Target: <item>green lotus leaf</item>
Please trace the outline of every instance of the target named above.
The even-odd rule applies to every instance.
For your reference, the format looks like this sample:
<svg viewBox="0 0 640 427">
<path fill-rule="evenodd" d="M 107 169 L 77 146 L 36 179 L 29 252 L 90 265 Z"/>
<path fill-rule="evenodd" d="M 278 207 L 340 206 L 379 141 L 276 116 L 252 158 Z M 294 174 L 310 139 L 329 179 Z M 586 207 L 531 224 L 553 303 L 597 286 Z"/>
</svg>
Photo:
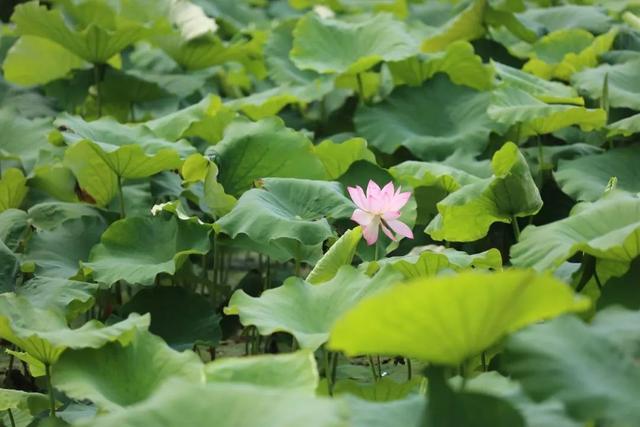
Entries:
<svg viewBox="0 0 640 427">
<path fill-rule="evenodd" d="M 393 257 L 389 257 L 376 262 L 371 263 L 367 268 L 367 272 L 370 273 L 375 269 L 388 265 L 401 273 L 405 279 L 434 276 L 443 271 L 460 271 L 471 268 L 478 269 L 502 270 L 502 258 L 500 252 L 494 248 L 488 250 L 477 254 L 468 254 L 465 252 L 439 246 L 428 246 L 424 248 L 415 247 L 409 255 Z"/>
<path fill-rule="evenodd" d="M 613 342 L 596 332 L 576 318 L 567 316 L 543 324 L 530 327 L 509 338 L 506 344 L 506 369 L 514 378 L 518 379 L 527 393 L 537 400 L 550 399 L 562 401 L 570 414 L 577 419 L 584 421 L 597 419 L 617 425 L 632 425 L 640 415 L 640 411 L 636 403 L 639 396 L 640 370 L 630 357 L 626 356 Z"/>
<path fill-rule="evenodd" d="M 160 216 L 151 217 L 131 217 L 115 222 L 103 233 L 99 244 L 92 249 L 88 262 L 83 265 L 92 270 L 94 280 L 111 285 L 119 280 L 151 286 L 159 273 L 174 274 L 190 254 L 206 254 L 209 249 L 209 235 L 211 228 L 194 220 L 184 221 L 174 217 L 164 218 Z"/>
<path fill-rule="evenodd" d="M 544 102 L 525 91 L 514 87 L 504 86 L 493 93 L 491 104 L 487 110 L 489 117 L 499 123 L 510 126 L 518 126 L 518 137 L 523 138 L 533 135 L 547 134 L 571 126 L 579 126 L 582 131 L 591 131 L 603 127 L 606 123 L 606 112 L 601 109 L 589 109 L 581 106 L 562 104 L 549 104 Z"/>
<path fill-rule="evenodd" d="M 416 189 L 420 187 L 437 187 L 449 192 L 455 191 L 464 186 L 480 182 L 480 178 L 461 169 L 456 168 L 440 162 L 429 162 L 405 161 L 389 168 L 389 172 L 393 178 L 401 183 Z"/>
<path fill-rule="evenodd" d="M 572 83 L 577 89 L 586 94 L 593 99 L 601 99 L 603 94 L 603 90 L 605 78 L 607 79 L 608 91 L 607 101 L 611 107 L 622 107 L 640 110 L 640 83 L 637 82 L 637 71 L 640 67 L 640 60 L 636 60 L 620 64 L 603 64 L 596 68 L 591 68 L 572 75 Z"/>
<path fill-rule="evenodd" d="M 409 187 L 413 189 L 413 195 L 417 204 L 417 224 L 427 224 L 438 214 L 436 205 L 450 193 L 458 189 L 462 186 L 481 181 L 483 179 L 442 162 L 429 162 L 405 161 L 389 168 L 389 171 L 395 180 L 401 184 L 404 188 Z"/>
<path fill-rule="evenodd" d="M 328 78 L 322 78 L 312 82 L 305 86 L 293 86 L 285 84 L 263 91 L 254 93 L 250 95 L 227 102 L 225 106 L 234 110 L 240 111 L 253 120 L 259 120 L 263 118 L 276 115 L 286 106 L 292 104 L 301 106 L 305 106 L 310 103 L 321 99 L 327 94 L 333 90 L 334 85 L 332 80 Z"/>
<path fill-rule="evenodd" d="M 593 203 L 584 203 L 570 216 L 542 226 L 528 226 L 523 231 L 519 242 L 511 248 L 511 260 L 514 265 L 533 268 L 540 271 L 555 269 L 576 253 L 583 252 L 600 259 L 624 263 L 626 265 L 640 254 L 636 243 L 640 235 L 640 198 L 636 195 L 623 192 L 614 192 Z"/>
<path fill-rule="evenodd" d="M 597 65 L 599 56 L 611 49 L 618 30 L 614 28 L 605 34 L 595 37 L 588 31 L 581 29 L 562 29 L 546 35 L 533 44 L 531 58 L 524 66 L 522 70 L 546 79 L 556 78 L 562 80 L 569 81 L 574 73 Z"/>
<path fill-rule="evenodd" d="M 0 410 L 2 411 L 19 409 L 27 411 L 33 416 L 37 415 L 45 410 L 49 407 L 49 401 L 47 396 L 43 394 L 10 389 L 0 389 Z"/>
<path fill-rule="evenodd" d="M 80 189 L 89 196 L 89 201 L 94 201 L 99 207 L 106 207 L 114 198 L 118 192 L 118 176 L 103 159 L 90 143 L 80 143 L 66 149 L 64 157 L 64 165 L 72 171 L 78 182 Z"/>
<path fill-rule="evenodd" d="M 101 348 L 73 350 L 65 352 L 56 363 L 52 377 L 54 386 L 70 397 L 76 399 L 89 399 L 102 411 L 114 411 L 147 400 L 171 378 L 177 378 L 197 384 L 202 383 L 204 379 L 203 365 L 196 354 L 190 351 L 181 353 L 171 349 L 161 339 L 146 331 L 138 331 L 133 339 L 125 347 L 116 342 L 107 344 Z M 148 374 L 150 368 L 155 373 L 151 378 Z"/>
<path fill-rule="evenodd" d="M 253 187 L 256 180 L 268 177 L 280 177 L 318 179 L 324 179 L 325 173 L 322 163 L 314 153 L 311 141 L 301 133 L 285 127 L 281 119 L 273 117 L 256 122 L 251 122 L 244 120 L 233 122 L 226 128 L 223 140 L 207 151 L 217 157 L 217 162 L 220 171 L 218 181 L 228 193 L 237 197 L 247 190 Z M 287 155 L 283 156 L 284 151 Z"/>
<path fill-rule="evenodd" d="M 403 145 L 421 160 L 441 160 L 458 151 L 477 154 L 483 151 L 487 144 L 491 132 L 500 132 L 504 128 L 492 121 L 486 113 L 491 95 L 487 92 L 481 92 L 451 83 L 447 77 L 438 75 L 427 81 L 421 87 L 397 87 L 386 100 L 373 106 L 362 106 L 358 108 L 354 120 L 358 133 L 367 139 L 372 146 L 385 153 L 392 153 Z"/>
<path fill-rule="evenodd" d="M 504 336 L 527 325 L 568 312 L 583 311 L 591 306 L 589 299 L 574 294 L 570 288 L 550 275 L 540 275 L 522 269 L 494 273 L 469 271 L 450 276 L 418 279 L 406 285 L 398 285 L 361 301 L 336 322 L 332 329 L 328 345 L 331 349 L 344 351 L 347 355 L 368 354 L 404 355 L 433 363 L 455 366 L 480 353 L 496 343 Z"/>
<path fill-rule="evenodd" d="M 0 135 L 0 158 L 5 159 L 19 160 L 22 164 L 24 170 L 28 172 L 32 170 L 37 160 L 39 151 L 48 147 L 47 135 L 51 127 L 49 119 L 38 119 L 30 120 L 5 109 L 0 109 L 0 127 L 3 131 Z"/>
<path fill-rule="evenodd" d="M 122 306 L 122 311 L 124 315 L 135 312 L 141 314 L 149 313 L 151 317 L 150 332 L 163 338 L 166 343 L 180 351 L 190 349 L 197 345 L 216 346 L 221 337 L 221 332 L 219 324 L 220 318 L 208 300 L 201 295 L 189 292 L 186 288 L 174 286 L 169 287 L 161 286 L 156 286 L 147 289 L 143 289 L 136 293 L 132 299 Z"/>
<path fill-rule="evenodd" d="M 48 10 L 44 5 L 40 5 L 36 2 L 30 2 L 16 7 L 11 19 L 16 25 L 18 35 L 39 37 L 59 45 L 79 57 L 89 62 L 97 64 L 105 63 L 112 57 L 131 44 L 153 34 L 156 30 L 150 25 L 146 25 L 141 22 L 128 19 L 122 16 L 117 16 L 114 10 L 109 7 L 100 7 L 100 12 L 109 15 L 98 18 L 95 14 L 74 15 L 76 19 L 80 18 L 77 27 L 71 27 L 59 9 Z"/>
<path fill-rule="evenodd" d="M 137 329 L 147 329 L 149 322 L 149 316 L 132 315 L 120 322 L 107 326 L 95 320 L 89 321 L 79 328 L 73 330 L 67 326 L 66 318 L 50 310 L 43 309 L 33 305 L 24 297 L 9 293 L 0 294 L 0 337 L 11 342 L 41 362 L 50 365 L 55 363 L 63 352 L 68 349 L 99 348 L 109 342 L 119 342 L 124 345 L 128 344 L 134 337 Z"/>
<path fill-rule="evenodd" d="M 522 414 L 526 421 L 527 427 L 546 427 L 552 425 L 556 427 L 585 427 L 581 423 L 571 418 L 567 413 L 562 403 L 556 400 L 551 400 L 537 403 L 533 401 L 527 396 L 522 388 L 517 382 L 502 376 L 498 373 L 494 371 L 490 371 L 482 373 L 466 382 L 464 389 L 467 391 L 481 393 L 497 397 L 505 400 L 509 402 Z M 458 384 L 460 377 L 456 377 L 449 382 Z"/>
<path fill-rule="evenodd" d="M 546 33 L 553 32 L 564 29 L 581 28 L 596 34 L 606 33 L 611 27 L 613 21 L 606 13 L 604 9 L 596 6 L 592 6 L 572 5 L 561 5 L 552 7 L 538 8 L 529 8 L 518 15 L 520 19 L 530 25 L 534 24 L 537 30 L 542 30 Z"/>
<path fill-rule="evenodd" d="M 445 51 L 419 55 L 397 62 L 392 62 L 388 64 L 396 85 L 403 84 L 418 86 L 439 72 L 447 74 L 453 83 L 470 87 L 479 90 L 489 90 L 493 85 L 494 71 L 492 67 L 484 64 L 479 56 L 475 55 L 473 47 L 470 43 L 463 41 L 456 41 L 449 45 Z"/>
<path fill-rule="evenodd" d="M 216 96 L 209 96 L 202 99 L 202 101 L 185 108 L 150 121 L 146 122 L 145 126 L 151 130 L 156 136 L 172 141 L 176 141 L 181 138 L 194 136 L 203 138 L 211 143 L 216 143 L 222 139 L 224 129 L 232 120 L 236 114 L 223 106 L 221 99 Z"/>
<path fill-rule="evenodd" d="M 0 239 L 0 292 L 9 292 L 14 289 L 16 282 L 17 275 L 19 271 L 20 264 L 17 255 Z"/>
<path fill-rule="evenodd" d="M 292 33 L 296 24 L 296 20 L 289 20 L 281 23 L 271 32 L 269 39 L 264 49 L 266 62 L 269 70 L 269 75 L 272 80 L 280 85 L 288 85 L 305 86 L 321 78 L 322 75 L 311 70 L 302 70 L 296 66 L 289 56 L 290 51 L 293 47 L 294 39 Z"/>
<path fill-rule="evenodd" d="M 28 191 L 28 188 L 26 184 L 26 179 L 23 174 L 22 171 L 16 168 L 9 168 L 2 171 L 2 175 L 0 179 L 0 213 L 8 209 L 20 207 Z"/>
<path fill-rule="evenodd" d="M 98 217 L 82 217 L 65 221 L 55 228 L 48 230 L 42 230 L 31 236 L 24 254 L 24 262 L 35 263 L 35 273 L 39 275 L 61 278 L 71 278 L 76 276 L 81 266 L 81 261 L 87 261 L 92 247 L 98 243 L 106 225 L 103 219 Z M 59 250 L 64 246 L 64 251 Z"/>
<path fill-rule="evenodd" d="M 590 329 L 613 343 L 626 354 L 632 358 L 637 358 L 640 354 L 640 336 L 636 328 L 633 327 L 637 322 L 640 316 L 640 311 L 629 310 L 619 306 L 612 306 L 598 312 L 591 322 Z"/>
<path fill-rule="evenodd" d="M 312 396 L 301 395 L 298 391 L 262 387 L 248 384 L 212 383 L 201 385 L 174 380 L 166 384 L 147 400 L 131 407 L 124 411 L 118 411 L 82 422 L 77 426 L 106 427 L 116 426 L 127 427 L 148 427 L 150 422 L 156 427 L 170 427 L 178 425 L 209 425 L 214 419 L 217 427 L 272 425 L 284 427 L 298 427 L 302 425 L 310 427 L 341 427 L 345 425 L 339 406 L 329 399 L 323 399 Z"/>
<path fill-rule="evenodd" d="M 20 286 L 15 290 L 16 294 L 29 300 L 30 304 L 38 309 L 54 311 L 63 316 L 70 322 L 91 308 L 95 301 L 94 294 L 99 285 L 80 281 L 49 277 L 37 276 Z"/>
<path fill-rule="evenodd" d="M 11 47 L 2 65 L 5 79 L 12 83 L 25 86 L 44 84 L 67 76 L 72 70 L 85 67 L 88 63 L 56 43 L 43 38 L 30 36 L 23 36 Z"/>
<path fill-rule="evenodd" d="M 417 425 L 421 422 L 425 409 L 425 400 L 423 395 L 413 394 L 404 399 L 381 402 L 364 400 L 360 398 L 347 394 L 342 394 L 339 399 L 349 407 L 350 411 L 350 422 L 353 427 L 392 427 L 400 425 L 404 425 L 408 426 Z M 375 385 L 388 382 L 384 377 Z M 337 382 L 336 388 L 341 383 Z M 335 390 L 337 395 L 339 390 Z"/>
<path fill-rule="evenodd" d="M 303 350 L 293 353 L 270 355 L 262 355 L 243 358 L 235 358 L 231 357 L 215 360 L 205 366 L 205 373 L 207 382 L 220 383 L 241 383 L 272 388 L 280 388 L 290 390 L 296 390 L 301 394 L 314 395 L 318 384 L 318 375 L 315 357 L 311 352 Z"/>
<path fill-rule="evenodd" d="M 257 69 L 260 73 L 264 73 L 262 62 L 262 49 L 267 37 L 265 32 L 257 31 L 251 34 L 249 38 L 239 37 L 229 42 L 224 41 L 216 36 L 201 37 L 193 40 L 185 40 L 178 32 L 154 37 L 152 42 L 163 50 L 184 69 L 192 71 L 203 69 L 233 61 L 242 63 L 249 69 Z"/>
<path fill-rule="evenodd" d="M 587 201 L 595 201 L 602 197 L 611 178 L 616 177 L 616 189 L 635 193 L 640 192 L 640 171 L 637 167 L 640 161 L 640 147 L 630 146 L 630 147 L 613 149 L 601 154 L 595 154 L 581 157 L 571 160 L 560 161 L 558 169 L 554 174 L 555 180 L 565 193 L 571 196 L 576 200 Z"/>
<path fill-rule="evenodd" d="M 294 260 L 311 265 L 315 265 L 321 258 L 323 254 L 323 243 L 319 243 L 314 245 L 305 245 L 296 240 L 285 238 L 281 238 L 265 242 L 259 242 L 252 240 L 244 234 L 239 234 L 232 239 L 228 239 L 222 238 L 217 241 L 221 244 L 233 250 L 237 250 L 254 251 L 271 258 L 272 261 L 283 262 Z"/>
<path fill-rule="evenodd" d="M 423 42 L 421 47 L 423 52 L 435 52 L 444 49 L 452 43 L 459 40 L 470 41 L 483 36 L 485 32 L 484 19 L 485 12 L 487 8 L 487 0 L 473 0 L 467 7 L 448 21 L 427 38 Z"/>
<path fill-rule="evenodd" d="M 626 137 L 636 133 L 640 133 L 640 114 L 637 114 L 615 122 L 608 125 L 608 137 L 614 137 L 612 136 L 622 135 Z"/>
<path fill-rule="evenodd" d="M 76 181 L 75 177 L 70 169 L 63 165 L 63 161 L 57 161 L 54 163 L 36 165 L 29 180 L 29 187 L 39 193 L 48 195 L 57 200 L 68 202 L 77 202 L 79 198 L 75 191 Z"/>
<path fill-rule="evenodd" d="M 359 226 L 346 232 L 336 241 L 316 264 L 305 280 L 309 283 L 314 284 L 319 284 L 332 279 L 343 265 L 350 265 L 355 255 L 357 247 L 361 240 L 362 236 L 362 228 Z"/>
<path fill-rule="evenodd" d="M 17 251 L 23 242 L 24 237 L 29 225 L 29 217 L 26 212 L 16 209 L 9 209 L 0 213 L 0 241 L 4 242 L 7 247 L 12 251 Z"/>
<path fill-rule="evenodd" d="M 44 202 L 31 206 L 28 211 L 28 217 L 31 223 L 36 229 L 51 230 L 58 227 L 67 220 L 91 217 L 98 219 L 103 219 L 103 212 L 88 204 L 82 203 L 56 202 Z"/>
<path fill-rule="evenodd" d="M 510 401 L 489 394 L 479 393 L 475 391 L 468 391 L 464 389 L 454 390 L 445 378 L 441 367 L 428 367 L 427 371 L 428 379 L 428 403 L 424 423 L 428 426 L 435 426 L 452 427 L 457 426 L 478 427 L 490 426 L 503 427 L 523 427 L 527 425 L 522 415 Z"/>
<path fill-rule="evenodd" d="M 399 274 L 389 269 L 383 270 L 371 278 L 349 266 L 342 266 L 334 278 L 319 285 L 313 285 L 294 277 L 287 279 L 281 287 L 265 291 L 259 298 L 253 298 L 240 289 L 234 293 L 225 309 L 227 315 L 238 314 L 243 325 L 255 325 L 261 334 L 266 335 L 279 331 L 288 332 L 295 337 L 301 348 L 315 350 L 328 340 L 331 329 L 335 321 L 362 299 L 387 287 L 401 278 Z"/>
<path fill-rule="evenodd" d="M 348 171 L 349 167 L 358 160 L 365 160 L 375 164 L 375 156 L 367 147 L 367 141 L 361 138 L 352 138 L 345 141 L 338 143 L 328 140 L 323 141 L 314 147 L 314 152 L 323 164 L 326 172 L 326 178 L 330 180 L 336 180 Z"/>
<path fill-rule="evenodd" d="M 549 81 L 501 63 L 492 61 L 492 64 L 500 81 L 509 86 L 525 91 L 529 94 L 542 101 L 552 104 L 558 103 L 567 104 L 584 105 L 584 100 L 578 96 L 577 92 L 573 87 L 554 81 Z"/>
<path fill-rule="evenodd" d="M 333 182 L 304 180 L 291 178 L 264 178 L 263 187 L 246 191 L 231 212 L 218 220 L 216 224 L 217 229 L 233 238 L 240 234 L 244 234 L 254 241 L 265 243 L 280 239 L 294 240 L 308 246 L 321 243 L 334 234 L 327 219 L 343 218 L 350 217 L 355 205 L 344 195 L 340 184 Z"/>
<path fill-rule="evenodd" d="M 303 70 L 311 70 L 321 73 L 356 74 L 364 72 L 380 62 L 402 60 L 418 53 L 418 43 L 408 33 L 403 23 L 394 19 L 389 14 L 380 14 L 354 22 L 342 21 L 331 18 L 322 18 L 311 12 L 300 19 L 293 32 L 294 38 L 290 58 L 297 67 Z"/>
<path fill-rule="evenodd" d="M 494 222 L 510 223 L 518 217 L 524 217 L 536 214 L 542 208 L 542 199 L 529 170 L 526 161 L 516 145 L 512 143 L 506 143 L 494 156 L 492 160 L 493 177 L 465 186 L 449 195 L 437 204 L 438 214 L 427 227 L 426 231 L 434 240 L 461 241 L 475 241 L 485 236 Z"/>
<path fill-rule="evenodd" d="M 185 157 L 194 152 L 193 148 L 184 141 L 173 143 L 154 136 L 146 127 L 121 125 L 111 118 L 103 118 L 89 123 L 80 118 L 65 114 L 55 121 L 56 126 L 66 128 L 63 133 L 66 143 L 70 146 L 67 153 L 76 149 L 86 152 L 93 150 L 116 175 L 123 178 L 144 178 L 168 169 L 178 169 L 182 162 L 180 156 Z M 75 165 L 70 165 L 73 171 Z"/>
</svg>

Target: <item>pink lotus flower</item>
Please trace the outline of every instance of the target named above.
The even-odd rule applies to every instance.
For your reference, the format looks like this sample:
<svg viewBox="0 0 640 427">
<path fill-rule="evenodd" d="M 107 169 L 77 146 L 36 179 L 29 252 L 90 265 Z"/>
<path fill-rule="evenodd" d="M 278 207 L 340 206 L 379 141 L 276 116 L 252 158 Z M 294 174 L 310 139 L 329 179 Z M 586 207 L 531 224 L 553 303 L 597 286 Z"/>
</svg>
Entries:
<svg viewBox="0 0 640 427">
<path fill-rule="evenodd" d="M 357 207 L 352 216 L 351 219 L 363 227 L 363 235 L 368 245 L 372 245 L 378 240 L 379 226 L 387 236 L 395 241 L 396 239 L 391 230 L 402 236 L 409 238 L 413 238 L 413 234 L 410 228 L 405 224 L 397 219 L 400 217 L 400 210 L 407 202 L 411 195 L 410 191 L 401 193 L 399 187 L 396 191 L 392 182 L 390 182 L 381 189 L 376 183 L 370 180 L 367 187 L 366 195 L 360 186 L 352 187 L 348 187 L 349 194 Z"/>
</svg>

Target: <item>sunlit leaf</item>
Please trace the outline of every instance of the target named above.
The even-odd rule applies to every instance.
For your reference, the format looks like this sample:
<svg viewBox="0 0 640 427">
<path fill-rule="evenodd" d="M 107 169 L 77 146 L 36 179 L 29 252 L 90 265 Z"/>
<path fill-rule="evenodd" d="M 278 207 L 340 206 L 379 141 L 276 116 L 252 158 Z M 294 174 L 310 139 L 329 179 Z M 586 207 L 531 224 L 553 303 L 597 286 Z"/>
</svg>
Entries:
<svg viewBox="0 0 640 427">
<path fill-rule="evenodd" d="M 405 285 L 401 284 L 369 298 L 364 299 L 337 321 L 332 329 L 329 344 L 330 348 L 345 351 L 348 355 L 367 354 L 405 355 L 433 363 L 455 366 L 487 349 L 507 334 L 532 323 L 568 312 L 585 310 L 591 305 L 587 298 L 575 295 L 570 288 L 549 275 L 538 275 L 531 271 L 513 270 L 496 273 L 464 272 L 454 276 L 418 279 Z"/>
</svg>

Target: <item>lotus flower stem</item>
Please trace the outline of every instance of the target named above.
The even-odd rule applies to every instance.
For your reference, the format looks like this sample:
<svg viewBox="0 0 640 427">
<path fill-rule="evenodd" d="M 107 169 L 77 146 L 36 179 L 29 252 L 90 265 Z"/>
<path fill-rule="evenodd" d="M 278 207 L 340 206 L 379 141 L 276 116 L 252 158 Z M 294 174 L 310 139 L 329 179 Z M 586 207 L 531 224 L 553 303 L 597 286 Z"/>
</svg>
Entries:
<svg viewBox="0 0 640 427">
<path fill-rule="evenodd" d="M 370 365 L 374 381 L 375 382 L 379 381 L 378 380 L 378 374 L 376 371 L 376 369 L 374 361 L 372 356 L 370 354 L 368 357 L 368 361 Z"/>
<path fill-rule="evenodd" d="M 512 224 L 515 241 L 518 242 L 520 237 L 520 230 L 519 225 L 515 216 L 512 216 L 511 219 L 511 224 Z"/>
<path fill-rule="evenodd" d="M 94 82 L 96 89 L 96 100 L 97 114 L 100 118 L 102 114 L 102 99 L 100 86 L 101 76 L 100 77 L 101 72 L 99 64 L 94 64 L 93 70 Z"/>
<path fill-rule="evenodd" d="M 120 216 L 123 220 L 126 216 L 125 204 L 124 199 L 122 184 L 122 177 L 118 175 L 117 182 L 117 188 L 119 200 L 120 208 Z"/>
<path fill-rule="evenodd" d="M 407 370 L 407 381 L 410 381 L 412 378 L 412 366 L 411 361 L 409 357 L 408 357 L 404 360 L 406 360 Z"/>
<path fill-rule="evenodd" d="M 50 407 L 50 417 L 56 417 L 56 409 L 54 393 L 51 378 L 51 369 L 50 364 L 45 364 L 46 382 L 48 390 L 49 399 Z"/>
<path fill-rule="evenodd" d="M 10 408 L 6 411 L 8 411 L 9 420 L 10 420 L 11 427 L 16 427 L 15 418 L 14 420 L 13 414 L 11 409 Z"/>
</svg>

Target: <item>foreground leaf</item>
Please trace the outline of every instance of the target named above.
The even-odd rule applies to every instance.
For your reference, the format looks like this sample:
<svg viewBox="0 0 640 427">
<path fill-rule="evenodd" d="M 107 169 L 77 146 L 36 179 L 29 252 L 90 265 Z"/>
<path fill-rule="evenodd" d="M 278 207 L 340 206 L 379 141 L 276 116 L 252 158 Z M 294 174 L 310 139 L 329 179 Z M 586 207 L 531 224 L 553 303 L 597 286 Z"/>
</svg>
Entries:
<svg viewBox="0 0 640 427">
<path fill-rule="evenodd" d="M 341 418 L 338 406 L 331 400 L 302 395 L 295 391 L 268 388 L 245 384 L 215 383 L 199 385 L 175 381 L 166 385 L 145 402 L 122 411 L 93 419 L 77 425 L 96 427 L 104 427 L 117 425 L 123 427 L 147 427 L 150 423 L 158 427 L 172 427 L 178 425 L 208 425 L 215 419 L 216 426 L 223 427 L 274 425 L 285 427 L 298 427 L 302 425 L 310 427 L 341 427 L 345 425 Z"/>
<path fill-rule="evenodd" d="M 564 317 L 545 324 L 533 326 L 516 334 L 507 341 L 506 366 L 508 372 L 520 381 L 527 393 L 537 400 L 556 399 L 563 402 L 572 416 L 584 421 L 600 419 L 609 422 L 618 422 L 622 425 L 632 425 L 640 416 L 640 410 L 636 403 L 640 395 L 640 370 L 637 365 L 606 338 L 597 334 L 575 317 Z"/>
<path fill-rule="evenodd" d="M 143 401 L 149 398 L 171 378 L 178 378 L 197 384 L 204 381 L 203 366 L 196 354 L 190 351 L 180 353 L 171 349 L 159 338 L 147 332 L 140 331 L 131 342 L 124 346 L 119 343 L 110 343 L 99 349 L 87 349 L 66 351 L 55 365 L 55 372 L 53 376 L 54 386 L 72 398 L 80 400 L 89 399 L 101 410 L 110 411 L 117 410 Z M 153 377 L 148 375 L 149 370 L 153 371 Z"/>
<path fill-rule="evenodd" d="M 619 191 L 593 203 L 584 203 L 572 216 L 541 226 L 531 225 L 524 229 L 519 242 L 511 248 L 511 260 L 514 265 L 533 268 L 540 271 L 555 269 L 576 253 L 583 252 L 600 259 L 628 263 L 639 255 L 638 241 L 640 233 L 640 197 Z"/>
<path fill-rule="evenodd" d="M 213 361 L 205 366 L 205 371 L 207 382 L 222 383 L 238 383 L 249 384 L 271 388 L 280 388 L 290 390 L 296 390 L 302 394 L 314 395 L 318 384 L 318 375 L 315 357 L 311 352 L 302 350 L 295 353 L 253 356 L 244 358 L 225 358 Z"/>
<path fill-rule="evenodd" d="M 548 275 L 539 276 L 530 271 L 512 270 L 496 273 L 464 272 L 454 276 L 419 279 L 405 285 L 398 285 L 379 294 L 363 300 L 336 322 L 331 332 L 329 343 L 331 349 L 344 351 L 347 355 L 370 354 L 400 355 L 417 358 L 433 363 L 456 366 L 495 344 L 504 336 L 529 324 L 568 312 L 585 310 L 590 306 L 588 298 L 576 296 L 569 287 Z"/>
</svg>

